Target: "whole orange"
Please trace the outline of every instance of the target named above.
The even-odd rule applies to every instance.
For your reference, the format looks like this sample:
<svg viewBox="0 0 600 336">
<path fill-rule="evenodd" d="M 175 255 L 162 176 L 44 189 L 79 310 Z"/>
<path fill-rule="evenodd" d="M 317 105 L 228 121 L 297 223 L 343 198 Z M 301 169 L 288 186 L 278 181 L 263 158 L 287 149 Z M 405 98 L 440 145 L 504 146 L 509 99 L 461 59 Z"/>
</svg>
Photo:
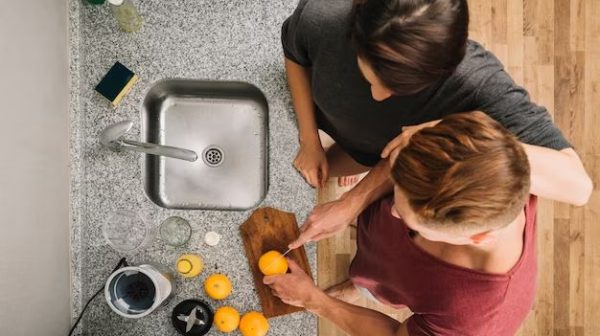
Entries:
<svg viewBox="0 0 600 336">
<path fill-rule="evenodd" d="M 286 259 L 279 251 L 271 250 L 262 255 L 259 259 L 259 268 L 261 272 L 265 275 L 274 275 L 285 274 L 288 268 L 288 264 Z"/>
<path fill-rule="evenodd" d="M 224 306 L 217 309 L 214 316 L 214 324 L 219 331 L 227 333 L 233 331 L 237 329 L 240 322 L 240 315 L 238 311 L 232 307 L 228 306 Z"/>
<path fill-rule="evenodd" d="M 209 297 L 216 300 L 220 300 L 224 299 L 230 295 L 232 291 L 232 285 L 228 277 L 222 274 L 213 274 L 206 279 L 204 283 L 204 288 L 206 292 Z"/>
<path fill-rule="evenodd" d="M 263 314 L 255 311 L 251 311 L 243 315 L 241 319 L 239 327 L 240 331 L 243 336 L 265 336 L 269 329 L 269 324 L 267 320 Z"/>
</svg>

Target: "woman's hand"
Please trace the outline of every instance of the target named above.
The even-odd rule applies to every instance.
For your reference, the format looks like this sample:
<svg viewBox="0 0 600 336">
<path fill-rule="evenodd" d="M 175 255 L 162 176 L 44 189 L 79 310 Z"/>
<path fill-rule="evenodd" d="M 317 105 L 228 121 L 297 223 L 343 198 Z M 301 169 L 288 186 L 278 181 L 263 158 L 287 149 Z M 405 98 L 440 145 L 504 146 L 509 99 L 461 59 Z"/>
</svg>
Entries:
<svg viewBox="0 0 600 336">
<path fill-rule="evenodd" d="M 328 179 L 329 168 L 325 152 L 320 142 L 317 139 L 317 141 L 300 145 L 300 149 L 294 161 L 293 165 L 302 175 L 309 184 L 314 187 L 323 187 Z"/>
<path fill-rule="evenodd" d="M 409 143 L 410 139 L 415 133 L 424 128 L 432 127 L 438 124 L 442 120 L 435 120 L 433 121 L 427 122 L 417 125 L 408 126 L 402 127 L 402 133 L 388 143 L 383 150 L 381 154 L 382 158 L 389 158 L 390 164 L 393 165 L 397 156 L 401 149 L 405 147 Z"/>
</svg>

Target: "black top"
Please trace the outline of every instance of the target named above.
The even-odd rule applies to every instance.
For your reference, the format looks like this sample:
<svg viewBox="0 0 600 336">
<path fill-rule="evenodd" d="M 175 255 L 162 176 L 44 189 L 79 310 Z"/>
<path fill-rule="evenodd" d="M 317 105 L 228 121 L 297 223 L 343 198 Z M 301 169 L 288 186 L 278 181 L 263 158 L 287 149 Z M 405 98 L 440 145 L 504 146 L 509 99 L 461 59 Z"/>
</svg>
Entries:
<svg viewBox="0 0 600 336">
<path fill-rule="evenodd" d="M 379 160 L 381 151 L 388 142 L 400 133 L 402 127 L 439 119 L 445 115 L 476 110 L 483 111 L 514 133 L 522 142 L 560 150 L 571 146 L 554 124 L 547 110 L 531 102 L 528 94 L 523 88 L 516 85 L 495 56 L 476 42 L 469 41 L 465 57 L 456 70 L 448 79 L 415 95 L 405 96 L 393 96 L 381 102 L 373 101 L 369 84 L 360 73 L 356 57 L 349 38 L 350 13 L 352 0 L 301 0 L 295 11 L 282 25 L 282 42 L 285 56 L 298 64 L 312 68 L 312 95 L 317 108 L 318 127 L 327 133 L 359 163 L 373 167 Z"/>
</svg>

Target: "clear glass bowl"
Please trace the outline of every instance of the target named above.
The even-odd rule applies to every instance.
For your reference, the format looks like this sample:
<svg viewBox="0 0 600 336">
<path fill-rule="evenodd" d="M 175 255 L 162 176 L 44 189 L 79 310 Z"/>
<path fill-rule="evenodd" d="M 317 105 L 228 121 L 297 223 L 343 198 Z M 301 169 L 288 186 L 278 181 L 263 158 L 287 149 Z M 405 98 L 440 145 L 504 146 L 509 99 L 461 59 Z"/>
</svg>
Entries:
<svg viewBox="0 0 600 336">
<path fill-rule="evenodd" d="M 173 216 L 166 219 L 161 223 L 160 228 L 160 236 L 162 241 L 166 244 L 170 246 L 177 247 L 185 245 L 189 240 L 191 236 L 192 229 L 189 223 L 186 219 L 177 216 Z"/>
<path fill-rule="evenodd" d="M 149 244 L 154 237 L 155 233 L 148 224 L 137 212 L 129 210 L 117 210 L 108 217 L 104 223 L 102 229 L 104 237 L 107 242 L 112 248 L 121 253 L 132 253 Z"/>
</svg>

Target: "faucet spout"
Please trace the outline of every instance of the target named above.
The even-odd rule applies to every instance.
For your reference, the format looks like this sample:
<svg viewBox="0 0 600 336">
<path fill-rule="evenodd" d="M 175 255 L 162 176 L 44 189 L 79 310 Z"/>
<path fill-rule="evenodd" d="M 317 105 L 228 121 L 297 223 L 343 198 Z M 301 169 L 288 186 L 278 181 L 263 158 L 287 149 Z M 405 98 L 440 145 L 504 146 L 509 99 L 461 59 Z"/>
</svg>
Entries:
<svg viewBox="0 0 600 336">
<path fill-rule="evenodd" d="M 145 153 L 147 154 L 163 156 L 188 161 L 193 162 L 197 160 L 198 156 L 196 152 L 191 150 L 172 146 L 168 146 L 142 142 L 133 140 L 125 139 L 124 135 L 130 130 L 133 125 L 133 121 L 127 120 L 109 126 L 105 128 L 100 137 L 100 143 L 105 147 L 114 151 L 120 151 L 125 150 Z"/>
<path fill-rule="evenodd" d="M 153 144 L 154 143 L 147 143 L 126 139 L 120 140 L 121 149 L 127 150 L 168 157 L 179 159 L 192 162 L 196 161 L 198 157 L 197 153 L 194 151 L 177 147 Z"/>
</svg>

